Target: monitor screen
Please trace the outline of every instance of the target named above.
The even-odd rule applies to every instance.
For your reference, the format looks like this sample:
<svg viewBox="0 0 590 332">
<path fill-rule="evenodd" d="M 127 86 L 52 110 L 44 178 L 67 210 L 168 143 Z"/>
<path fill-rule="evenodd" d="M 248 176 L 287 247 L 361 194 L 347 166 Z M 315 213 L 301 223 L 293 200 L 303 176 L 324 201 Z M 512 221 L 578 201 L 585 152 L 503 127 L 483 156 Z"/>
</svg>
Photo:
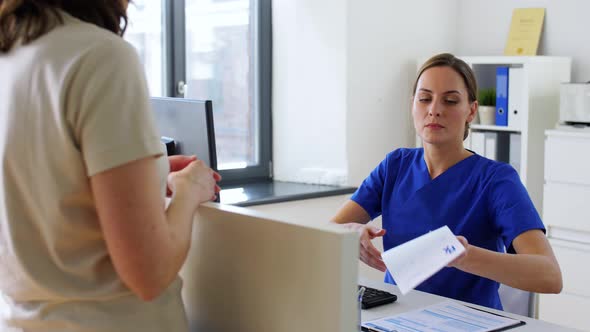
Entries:
<svg viewBox="0 0 590 332">
<path fill-rule="evenodd" d="M 156 124 L 160 133 L 163 142 L 173 142 L 174 148 L 173 154 L 195 155 L 213 169 L 217 171 L 217 162 L 213 120 L 212 101 L 193 100 L 181 98 L 151 98 L 152 107 L 155 114 Z"/>
<path fill-rule="evenodd" d="M 273 331 L 289 332 L 316 331 L 346 332 L 358 331 L 358 317 L 357 290 L 359 241 L 357 233 L 329 224 L 325 221 L 318 221 L 318 226 L 301 225 L 270 218 L 259 212 L 233 206 L 208 203 L 198 209 L 193 229 L 191 249 L 180 274 L 184 281 L 182 294 L 191 331 L 233 331 L 250 332 Z"/>
</svg>

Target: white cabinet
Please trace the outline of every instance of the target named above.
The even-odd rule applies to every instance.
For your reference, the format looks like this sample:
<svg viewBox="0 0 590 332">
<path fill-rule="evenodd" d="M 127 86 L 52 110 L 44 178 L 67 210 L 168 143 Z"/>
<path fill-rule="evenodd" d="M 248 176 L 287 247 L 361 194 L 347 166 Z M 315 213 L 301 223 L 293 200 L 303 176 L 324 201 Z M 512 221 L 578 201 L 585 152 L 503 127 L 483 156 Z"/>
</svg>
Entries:
<svg viewBox="0 0 590 332">
<path fill-rule="evenodd" d="M 552 57 L 544 56 L 522 57 L 500 56 L 459 57 L 470 65 L 475 74 L 479 89 L 496 88 L 496 69 L 500 66 L 518 69 L 520 73 L 518 86 L 514 85 L 511 89 L 509 77 L 509 99 L 519 100 L 518 103 L 507 103 L 519 109 L 508 109 L 511 113 L 518 112 L 518 121 L 511 122 L 509 117 L 508 126 L 502 126 L 473 124 L 470 136 L 466 141 L 467 148 L 475 149 L 480 154 L 489 158 L 510 163 L 519 173 L 522 181 L 527 189 L 538 212 L 542 215 L 544 160 L 544 130 L 554 128 L 558 120 L 560 83 L 570 81 L 571 71 L 571 57 Z M 418 67 L 428 59 L 422 57 L 418 62 Z M 491 153 L 482 152 L 486 147 Z M 417 146 L 421 145 L 419 138 L 417 138 Z"/>
<path fill-rule="evenodd" d="M 590 129 L 584 128 L 560 127 L 561 128 L 546 131 L 545 174 L 543 219 L 548 231 L 548 237 L 560 265 L 563 277 L 563 290 L 561 294 L 555 295 L 539 295 L 538 311 L 540 319 L 584 330 L 590 330 L 590 318 L 588 314 L 590 306 L 590 242 L 590 153 Z"/>
</svg>

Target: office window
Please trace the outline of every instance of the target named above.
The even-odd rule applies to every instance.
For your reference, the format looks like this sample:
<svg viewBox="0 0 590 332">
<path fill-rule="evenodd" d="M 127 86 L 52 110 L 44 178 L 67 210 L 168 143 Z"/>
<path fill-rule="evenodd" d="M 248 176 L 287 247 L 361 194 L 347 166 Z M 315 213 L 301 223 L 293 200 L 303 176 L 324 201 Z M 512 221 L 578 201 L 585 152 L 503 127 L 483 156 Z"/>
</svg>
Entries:
<svg viewBox="0 0 590 332">
<path fill-rule="evenodd" d="M 259 163 L 256 152 L 257 116 L 253 103 L 255 98 L 254 94 L 252 54 L 249 50 L 254 49 L 255 38 L 251 31 L 250 0 L 223 1 L 201 0 L 186 0 L 186 72 L 187 84 L 186 97 L 197 99 L 212 99 L 215 111 L 215 122 L 218 138 L 216 142 L 220 148 L 218 155 L 220 169 L 242 168 Z"/>
<path fill-rule="evenodd" d="M 166 95 L 165 86 L 165 64 L 164 41 L 163 27 L 164 17 L 164 0 L 135 0 L 129 5 L 128 12 L 129 21 L 125 35 L 125 39 L 134 45 L 146 70 L 146 73 L 151 95 L 159 97 Z"/>
<path fill-rule="evenodd" d="M 270 178 L 271 130 L 270 126 L 271 48 L 270 0 L 138 0 L 131 3 L 129 9 L 130 26 L 126 38 L 137 48 L 145 67 L 152 94 L 195 99 L 210 99 L 213 103 L 218 165 L 225 183 L 239 182 L 243 180 Z"/>
</svg>

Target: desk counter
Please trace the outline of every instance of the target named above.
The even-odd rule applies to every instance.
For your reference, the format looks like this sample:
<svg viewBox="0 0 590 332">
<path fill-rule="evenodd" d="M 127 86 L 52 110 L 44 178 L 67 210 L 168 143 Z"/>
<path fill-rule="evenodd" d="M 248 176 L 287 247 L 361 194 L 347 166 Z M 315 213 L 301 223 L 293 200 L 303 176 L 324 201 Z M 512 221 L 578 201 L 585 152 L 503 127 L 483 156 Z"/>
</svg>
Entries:
<svg viewBox="0 0 590 332">
<path fill-rule="evenodd" d="M 414 290 L 405 295 L 401 294 L 396 286 L 372 280 L 360 278 L 359 284 L 370 287 L 385 290 L 398 296 L 398 300 L 393 303 L 365 310 L 362 310 L 361 317 L 362 321 L 367 321 L 377 319 L 419 309 L 434 304 L 447 300 L 447 298 L 419 291 Z M 580 332 L 579 330 L 557 325 L 547 322 L 506 312 L 466 303 L 473 307 L 476 307 L 486 311 L 517 319 L 525 322 L 527 324 L 510 330 L 510 331 L 527 332 L 525 331 L 536 332 Z"/>
</svg>

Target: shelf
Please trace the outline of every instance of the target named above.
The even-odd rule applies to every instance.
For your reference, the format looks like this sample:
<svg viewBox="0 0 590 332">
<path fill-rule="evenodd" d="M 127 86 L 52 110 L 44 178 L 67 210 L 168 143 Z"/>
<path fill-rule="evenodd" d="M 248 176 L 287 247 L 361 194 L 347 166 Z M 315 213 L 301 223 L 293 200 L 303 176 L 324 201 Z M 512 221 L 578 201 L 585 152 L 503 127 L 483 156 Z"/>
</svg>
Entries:
<svg viewBox="0 0 590 332">
<path fill-rule="evenodd" d="M 496 131 L 511 132 L 520 133 L 521 131 L 520 129 L 508 127 L 506 126 L 486 125 L 476 124 L 472 124 L 471 127 L 472 130 L 491 131 Z"/>
<path fill-rule="evenodd" d="M 528 63 L 553 64 L 557 62 L 570 61 L 572 60 L 563 57 L 545 56 L 461 56 L 459 57 L 467 63 L 473 65 L 511 65 L 513 66 L 524 65 Z"/>
</svg>

